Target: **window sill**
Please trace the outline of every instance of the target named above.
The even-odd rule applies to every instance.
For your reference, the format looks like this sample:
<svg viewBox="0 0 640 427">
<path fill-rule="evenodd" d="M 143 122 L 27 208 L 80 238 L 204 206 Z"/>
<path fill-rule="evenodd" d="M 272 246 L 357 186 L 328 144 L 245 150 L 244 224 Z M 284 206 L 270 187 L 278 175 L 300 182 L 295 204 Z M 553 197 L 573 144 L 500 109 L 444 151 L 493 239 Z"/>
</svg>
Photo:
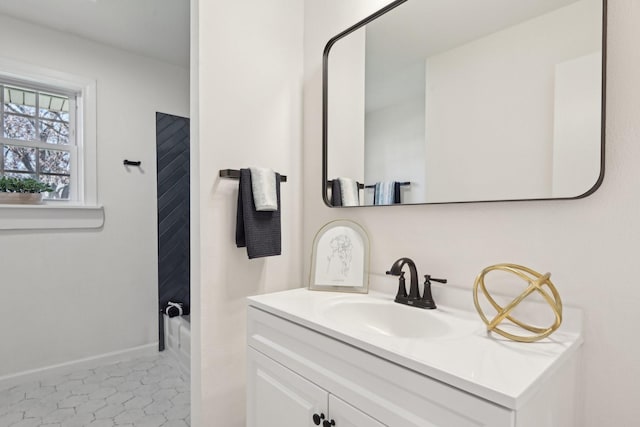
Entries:
<svg viewBox="0 0 640 427">
<path fill-rule="evenodd" d="M 101 228 L 104 223 L 104 208 L 100 206 L 72 205 L 45 204 L 41 205 L 10 205 L 4 204 L 0 206 L 0 230 L 26 230 L 49 229 L 94 229 Z"/>
</svg>

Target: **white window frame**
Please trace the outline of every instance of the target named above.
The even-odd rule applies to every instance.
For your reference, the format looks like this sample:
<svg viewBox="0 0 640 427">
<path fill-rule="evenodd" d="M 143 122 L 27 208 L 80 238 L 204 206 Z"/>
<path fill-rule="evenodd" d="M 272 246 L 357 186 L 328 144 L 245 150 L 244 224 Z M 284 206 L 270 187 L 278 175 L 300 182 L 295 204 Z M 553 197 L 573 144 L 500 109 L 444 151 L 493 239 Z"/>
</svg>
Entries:
<svg viewBox="0 0 640 427">
<path fill-rule="evenodd" d="M 76 110 L 75 141 L 76 145 L 72 181 L 75 181 L 75 200 L 64 200 L 49 201 L 43 206 L 20 206 L 0 205 L 0 229 L 82 228 L 100 228 L 104 222 L 103 208 L 99 204 L 97 189 L 97 116 L 96 96 L 97 86 L 96 80 L 0 57 L 0 79 L 9 83 L 14 82 L 18 86 L 22 85 L 30 88 L 76 94 Z M 48 148 L 57 149 L 53 144 L 47 144 Z"/>
</svg>

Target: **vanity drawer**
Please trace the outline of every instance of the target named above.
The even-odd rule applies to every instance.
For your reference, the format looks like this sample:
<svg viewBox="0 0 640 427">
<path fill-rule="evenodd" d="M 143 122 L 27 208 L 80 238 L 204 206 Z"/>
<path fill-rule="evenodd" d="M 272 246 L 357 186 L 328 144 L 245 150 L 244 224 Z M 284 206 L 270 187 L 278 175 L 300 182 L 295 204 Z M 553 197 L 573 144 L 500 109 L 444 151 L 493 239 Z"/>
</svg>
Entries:
<svg viewBox="0 0 640 427">
<path fill-rule="evenodd" d="M 253 307 L 248 306 L 248 345 L 288 368 L 368 415 L 391 427 L 476 427 L 480 426 L 501 427 L 514 427 L 515 419 L 513 411 L 479 398 L 330 337 Z"/>
</svg>

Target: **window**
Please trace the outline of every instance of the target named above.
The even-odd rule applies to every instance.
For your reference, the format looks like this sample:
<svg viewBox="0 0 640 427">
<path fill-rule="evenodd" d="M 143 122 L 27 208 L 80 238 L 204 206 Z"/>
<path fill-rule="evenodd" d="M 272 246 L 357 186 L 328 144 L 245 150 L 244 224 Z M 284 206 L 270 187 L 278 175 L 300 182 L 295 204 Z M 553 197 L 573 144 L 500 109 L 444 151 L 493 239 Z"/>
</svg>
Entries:
<svg viewBox="0 0 640 427">
<path fill-rule="evenodd" d="M 97 83 L 94 79 L 10 59 L 0 56 L 0 175 L 31 177 L 50 184 L 56 190 L 46 194 L 47 202 L 41 206 L 0 205 L 0 230 L 40 229 L 100 228 L 104 223 L 104 209 L 98 204 L 97 185 L 97 110 L 96 101 Z"/>
<path fill-rule="evenodd" d="M 48 184 L 52 187 L 54 191 L 44 194 L 47 200 L 78 200 L 78 145 L 76 139 L 76 94 L 53 89 L 37 89 L 32 86 L 4 83 L 0 81 L 0 155 L 0 175 L 21 178 L 32 178 Z"/>
</svg>

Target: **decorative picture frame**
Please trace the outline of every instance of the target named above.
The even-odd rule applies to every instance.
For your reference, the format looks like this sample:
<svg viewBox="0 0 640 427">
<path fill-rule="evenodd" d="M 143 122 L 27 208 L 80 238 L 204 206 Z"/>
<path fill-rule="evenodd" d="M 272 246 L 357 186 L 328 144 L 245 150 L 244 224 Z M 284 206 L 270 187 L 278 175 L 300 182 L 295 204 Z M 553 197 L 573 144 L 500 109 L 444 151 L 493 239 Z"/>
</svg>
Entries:
<svg viewBox="0 0 640 427">
<path fill-rule="evenodd" d="M 321 228 L 316 235 L 313 243 L 309 289 L 314 290 L 361 293 L 368 293 L 369 283 L 369 260 L 370 252 L 368 235 L 360 225 L 350 220 L 336 220 L 328 223 Z"/>
</svg>

